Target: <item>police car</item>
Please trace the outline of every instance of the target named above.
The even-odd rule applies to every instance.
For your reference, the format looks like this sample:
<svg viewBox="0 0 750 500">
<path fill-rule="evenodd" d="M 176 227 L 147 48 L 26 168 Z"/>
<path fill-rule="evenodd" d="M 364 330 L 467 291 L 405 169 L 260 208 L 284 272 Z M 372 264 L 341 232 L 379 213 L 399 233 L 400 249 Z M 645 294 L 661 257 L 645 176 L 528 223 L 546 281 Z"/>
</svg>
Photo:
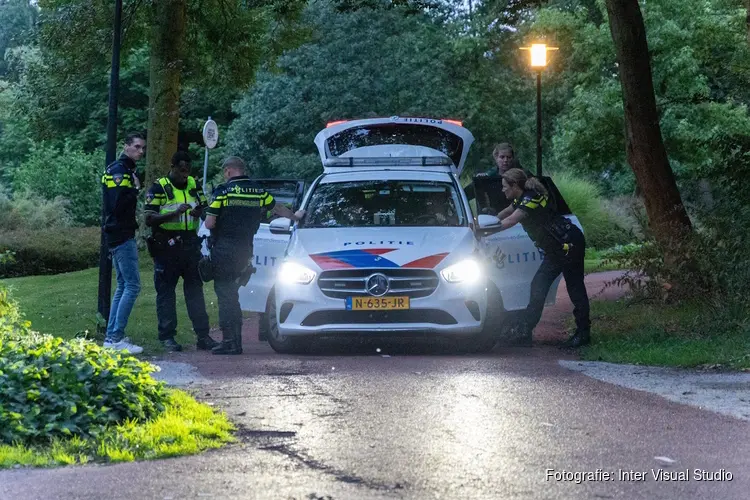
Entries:
<svg viewBox="0 0 750 500">
<path fill-rule="evenodd" d="M 240 292 L 242 309 L 261 313 L 261 329 L 276 352 L 303 352 L 314 336 L 435 334 L 459 337 L 475 350 L 492 349 L 496 336 L 515 311 L 521 311 L 528 305 L 530 283 L 543 257 L 520 226 L 487 236 L 483 230 L 500 222 L 493 215 L 475 214 L 459 179 L 474 137 L 460 122 L 426 118 L 392 117 L 331 123 L 314 138 L 324 170 L 302 197 L 303 183 L 295 181 L 260 181 L 277 199 L 295 209 L 306 209 L 305 219 L 295 225 L 283 217 L 261 225 L 254 242 L 253 263 L 258 271 Z M 477 211 L 501 210 L 508 203 L 502 196 L 500 178 L 474 178 Z M 567 207 L 549 178 L 543 178 L 560 210 L 566 214 Z M 551 287 L 548 303 L 552 303 L 560 280 Z"/>
</svg>

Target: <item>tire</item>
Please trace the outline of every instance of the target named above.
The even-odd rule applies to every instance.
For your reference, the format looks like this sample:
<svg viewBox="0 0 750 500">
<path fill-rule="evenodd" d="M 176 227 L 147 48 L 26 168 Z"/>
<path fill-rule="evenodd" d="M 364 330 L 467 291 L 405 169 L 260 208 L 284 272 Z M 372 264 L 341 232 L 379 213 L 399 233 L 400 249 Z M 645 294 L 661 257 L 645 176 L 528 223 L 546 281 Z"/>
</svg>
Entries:
<svg viewBox="0 0 750 500">
<path fill-rule="evenodd" d="M 283 335 L 279 333 L 276 311 L 275 291 L 271 290 L 264 316 L 266 321 L 266 339 L 275 352 L 283 354 L 302 354 L 307 352 L 310 344 L 309 339 L 292 337 Z"/>
<path fill-rule="evenodd" d="M 267 313 L 258 313 L 258 340 L 261 342 L 267 342 L 268 334 L 268 322 Z"/>
<path fill-rule="evenodd" d="M 507 319 L 506 316 L 501 295 L 494 284 L 490 283 L 488 287 L 487 298 L 487 306 L 485 322 L 481 333 L 476 336 L 485 339 L 494 339 L 496 342 L 502 332 Z M 489 340 L 484 341 L 489 342 Z"/>
</svg>

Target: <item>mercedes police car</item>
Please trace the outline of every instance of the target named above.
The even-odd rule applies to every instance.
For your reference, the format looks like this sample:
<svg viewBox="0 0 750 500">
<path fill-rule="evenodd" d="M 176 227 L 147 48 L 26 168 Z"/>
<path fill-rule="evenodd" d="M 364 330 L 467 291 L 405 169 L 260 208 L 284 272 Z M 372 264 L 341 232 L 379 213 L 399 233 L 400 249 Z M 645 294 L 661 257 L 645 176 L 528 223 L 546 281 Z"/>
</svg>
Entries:
<svg viewBox="0 0 750 500">
<path fill-rule="evenodd" d="M 255 238 L 253 263 L 258 271 L 240 292 L 242 309 L 260 313 L 261 329 L 276 352 L 301 352 L 314 336 L 435 334 L 460 337 L 476 350 L 490 350 L 505 320 L 528 305 L 530 283 L 543 257 L 520 226 L 489 235 L 482 231 L 500 222 L 492 214 L 508 205 L 501 193 L 501 178 L 475 178 L 472 192 L 476 194 L 476 215 L 459 180 L 474 136 L 457 121 L 422 118 L 394 117 L 331 123 L 315 137 L 324 171 L 303 194 L 304 183 L 297 181 L 260 180 L 278 201 L 306 211 L 305 219 L 294 225 L 284 217 L 262 224 Z M 542 178 L 562 213 L 570 212 L 549 178 Z M 559 279 L 550 290 L 550 300 L 555 296 Z"/>
</svg>

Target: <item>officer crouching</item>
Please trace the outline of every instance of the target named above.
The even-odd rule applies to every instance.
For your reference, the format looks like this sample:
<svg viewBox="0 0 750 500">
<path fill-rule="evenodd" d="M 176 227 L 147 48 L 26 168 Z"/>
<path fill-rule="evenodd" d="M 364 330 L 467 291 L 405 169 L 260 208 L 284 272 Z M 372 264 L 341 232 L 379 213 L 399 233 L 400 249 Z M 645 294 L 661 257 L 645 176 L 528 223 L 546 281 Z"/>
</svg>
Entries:
<svg viewBox="0 0 750 500">
<path fill-rule="evenodd" d="M 242 324 L 242 313 L 239 301 L 239 288 L 247 283 L 254 269 L 250 263 L 253 252 L 253 240 L 264 214 L 270 211 L 277 215 L 297 221 L 304 217 L 304 211 L 293 212 L 287 207 L 277 206 L 271 194 L 254 182 L 247 176 L 244 162 L 238 157 L 228 157 L 222 165 L 225 183 L 218 186 L 214 191 L 211 202 L 206 212 L 205 225 L 211 232 L 209 243 L 211 257 L 201 260 L 200 273 L 205 281 L 214 280 L 214 288 L 218 299 L 219 321 L 223 336 L 223 342 L 211 351 L 215 354 L 242 354 L 241 334 Z"/>
<path fill-rule="evenodd" d="M 149 251 L 154 260 L 154 283 L 157 294 L 156 300 L 158 323 L 158 338 L 168 351 L 180 351 L 183 347 L 175 341 L 177 324 L 175 288 L 181 276 L 183 280 L 183 288 L 188 314 L 197 337 L 197 350 L 209 350 L 218 345 L 209 335 L 210 328 L 198 266 L 201 256 L 201 241 L 197 234 L 202 213 L 206 205 L 205 196 L 194 178 L 190 176 L 191 158 L 186 151 L 178 151 L 173 155 L 168 176 L 157 179 L 148 191 L 145 208 L 146 224 L 152 228 L 152 234 L 148 241 Z"/>
</svg>

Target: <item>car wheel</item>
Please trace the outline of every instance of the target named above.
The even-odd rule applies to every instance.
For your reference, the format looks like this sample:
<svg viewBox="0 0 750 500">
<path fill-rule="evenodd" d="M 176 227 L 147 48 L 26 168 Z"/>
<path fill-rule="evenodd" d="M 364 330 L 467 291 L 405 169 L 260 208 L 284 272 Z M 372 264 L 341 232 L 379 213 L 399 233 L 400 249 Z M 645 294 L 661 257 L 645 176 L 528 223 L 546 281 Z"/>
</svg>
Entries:
<svg viewBox="0 0 750 500">
<path fill-rule="evenodd" d="M 264 312 L 258 314 L 258 339 L 261 343 L 267 341 L 268 335 L 268 314 Z"/>
<path fill-rule="evenodd" d="M 286 354 L 305 353 L 309 345 L 308 339 L 300 339 L 282 335 L 279 331 L 276 310 L 275 292 L 272 290 L 267 303 L 265 317 L 267 326 L 266 333 L 266 339 L 271 347 L 278 353 Z"/>
</svg>

